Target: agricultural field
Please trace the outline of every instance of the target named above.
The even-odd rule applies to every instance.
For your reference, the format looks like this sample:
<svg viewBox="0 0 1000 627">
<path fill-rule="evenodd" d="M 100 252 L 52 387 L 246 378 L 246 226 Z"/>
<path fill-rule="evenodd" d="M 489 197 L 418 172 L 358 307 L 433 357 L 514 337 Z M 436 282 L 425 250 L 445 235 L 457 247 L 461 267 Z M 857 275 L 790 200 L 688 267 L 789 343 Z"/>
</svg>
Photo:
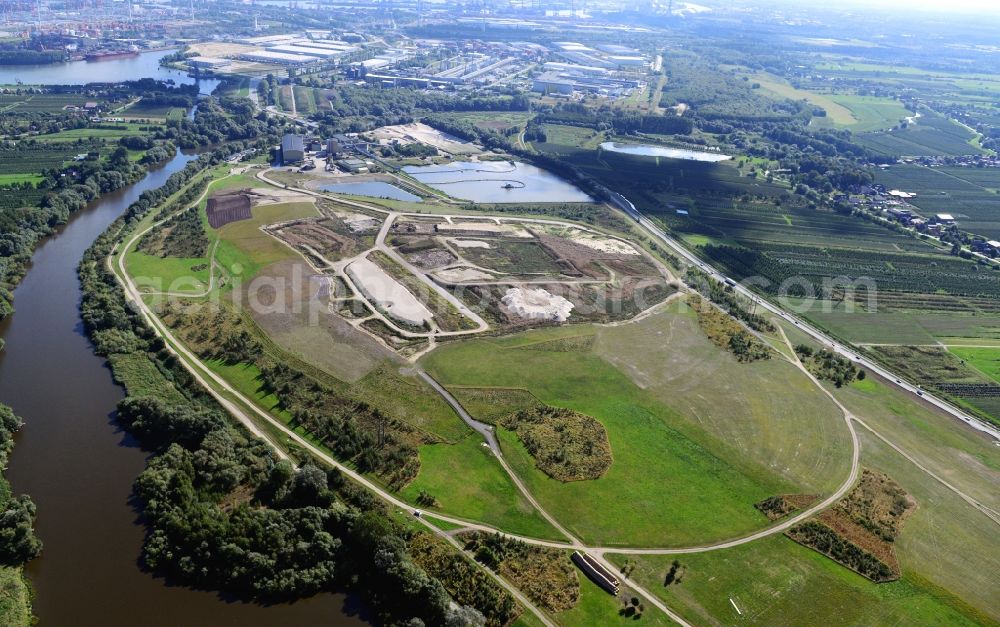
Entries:
<svg viewBox="0 0 1000 627">
<path fill-rule="evenodd" d="M 0 111 L 7 113 L 17 113 L 21 114 L 30 113 L 61 113 L 69 106 L 78 107 L 87 102 L 95 99 L 76 93 L 39 93 L 37 94 L 0 94 Z"/>
<path fill-rule="evenodd" d="M 868 349 L 881 361 L 887 364 L 903 376 L 927 389 L 951 399 L 975 413 L 1000 424 L 1000 384 L 981 372 L 967 365 L 960 356 L 961 351 L 970 349 L 956 349 L 956 354 L 942 347 L 926 346 L 873 346 Z"/>
<path fill-rule="evenodd" d="M 292 101 L 293 95 L 292 90 L 292 86 L 286 85 L 282 85 L 278 87 L 277 98 L 277 104 L 280 109 L 286 111 L 292 111 Z"/>
<path fill-rule="evenodd" d="M 140 100 L 140 101 L 121 111 L 120 115 L 130 118 L 150 118 L 169 119 L 176 116 L 176 111 L 180 111 L 180 115 L 184 115 L 184 108 L 168 105 L 156 104 Z"/>
<path fill-rule="evenodd" d="M 830 100 L 847 109 L 856 121 L 850 123 L 850 129 L 855 133 L 863 133 L 888 129 L 896 126 L 905 118 L 912 115 L 898 100 L 868 96 L 840 95 L 830 95 Z"/>
<path fill-rule="evenodd" d="M 23 143 L 11 148 L 0 150 L 0 175 L 27 174 L 33 175 L 43 170 L 63 167 L 67 163 L 72 161 L 77 155 L 104 149 L 103 141 L 97 140 L 82 141 L 78 142 L 63 142 L 28 144 Z"/>
<path fill-rule="evenodd" d="M 911 156 L 955 156 L 984 154 L 983 150 L 972 143 L 977 135 L 961 125 L 929 110 L 924 110 L 919 118 L 902 128 L 876 133 L 869 133 L 858 135 L 858 142 L 876 152 L 888 155 Z"/>
</svg>

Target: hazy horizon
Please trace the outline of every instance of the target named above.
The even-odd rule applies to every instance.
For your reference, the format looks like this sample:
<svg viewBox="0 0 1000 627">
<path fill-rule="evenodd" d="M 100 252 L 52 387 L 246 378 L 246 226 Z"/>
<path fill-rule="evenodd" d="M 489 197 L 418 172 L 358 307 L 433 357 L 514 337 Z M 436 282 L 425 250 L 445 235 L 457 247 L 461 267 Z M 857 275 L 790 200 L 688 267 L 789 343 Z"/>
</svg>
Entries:
<svg viewBox="0 0 1000 627">
<path fill-rule="evenodd" d="M 972 13 L 979 11 L 993 15 L 1000 15 L 1000 4 L 995 0 L 863 0 L 783 0 L 784 3 L 807 8 L 815 6 L 821 8 L 863 8 L 886 9 L 903 9 L 927 11 L 935 11 L 945 13 L 953 11 L 965 14 Z"/>
</svg>

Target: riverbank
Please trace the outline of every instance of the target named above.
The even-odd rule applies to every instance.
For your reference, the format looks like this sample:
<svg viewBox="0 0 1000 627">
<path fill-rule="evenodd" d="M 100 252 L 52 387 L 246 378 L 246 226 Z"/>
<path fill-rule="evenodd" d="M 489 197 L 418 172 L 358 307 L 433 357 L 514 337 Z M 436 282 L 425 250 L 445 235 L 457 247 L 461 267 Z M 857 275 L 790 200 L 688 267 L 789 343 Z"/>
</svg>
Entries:
<svg viewBox="0 0 1000 627">
<path fill-rule="evenodd" d="M 32 624 L 31 601 L 31 590 L 21 567 L 13 567 L 5 566 L 0 568 L 0 624 L 11 627 L 26 627 Z"/>
<path fill-rule="evenodd" d="M 146 533 L 133 491 L 134 481 L 144 470 L 148 456 L 115 420 L 116 405 L 125 396 L 83 332 L 78 306 L 82 296 L 75 268 L 87 246 L 131 205 L 153 198 L 150 194 L 196 157 L 179 153 L 172 160 L 152 170 L 138 183 L 103 197 L 101 201 L 74 215 L 58 234 L 41 242 L 25 279 L 17 289 L 18 312 L 0 325 L 0 332 L 8 339 L 7 350 L 0 355 L 0 398 L 16 409 L 26 422 L 11 457 L 9 479 L 17 492 L 30 492 L 38 506 L 37 532 L 46 545 L 43 555 L 30 563 L 25 572 L 34 589 L 34 611 L 43 625 L 98 624 L 107 627 L 142 625 L 157 627 L 184 624 L 237 624 L 248 627 L 265 627 L 276 624 L 305 627 L 318 624 L 357 625 L 356 608 L 343 595 L 325 594 L 291 604 L 264 605 L 244 602 L 206 590 L 181 586 L 143 571 L 139 560 Z M 51 394 L 40 382 L 58 382 L 59 394 Z M 135 360 L 120 367 L 142 366 Z M 134 371 L 159 375 L 154 369 Z"/>
</svg>

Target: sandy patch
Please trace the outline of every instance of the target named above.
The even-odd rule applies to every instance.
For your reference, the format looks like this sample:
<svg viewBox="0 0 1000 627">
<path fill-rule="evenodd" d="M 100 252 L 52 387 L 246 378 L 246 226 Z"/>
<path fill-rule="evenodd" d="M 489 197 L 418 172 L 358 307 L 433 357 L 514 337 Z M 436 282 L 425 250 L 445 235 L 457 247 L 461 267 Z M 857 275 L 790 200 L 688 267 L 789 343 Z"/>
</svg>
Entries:
<svg viewBox="0 0 1000 627">
<path fill-rule="evenodd" d="M 414 295 L 372 261 L 363 258 L 353 262 L 347 266 L 347 273 L 366 297 L 375 303 L 392 317 L 408 325 L 420 326 L 431 320 L 433 315 Z"/>
<path fill-rule="evenodd" d="M 276 204 L 292 201 L 315 202 L 315 197 L 291 190 L 267 187 L 251 188 L 250 193 L 253 197 L 254 206 Z"/>
<path fill-rule="evenodd" d="M 255 187 L 250 190 L 250 192 L 256 195 L 265 196 L 282 197 L 286 198 L 306 196 L 306 197 L 313 198 L 314 197 L 293 190 L 283 189 L 275 187 Z"/>
<path fill-rule="evenodd" d="M 380 142 L 390 142 L 395 141 L 402 144 L 421 143 L 433 146 L 444 152 L 451 154 L 475 154 L 480 152 L 479 147 L 421 123 L 411 123 L 411 124 L 381 127 L 371 132 Z"/>
<path fill-rule="evenodd" d="M 483 248 L 488 249 L 492 247 L 488 242 L 480 240 L 475 240 L 455 239 L 453 238 L 448 241 L 459 248 Z"/>
<path fill-rule="evenodd" d="M 553 320 L 561 322 L 567 320 L 574 305 L 569 301 L 561 296 L 554 295 L 544 289 L 512 288 L 505 293 L 501 300 L 511 313 L 522 318 L 532 320 Z"/>
<path fill-rule="evenodd" d="M 611 254 L 630 255 L 639 255 L 640 253 L 631 245 L 617 239 L 593 237 L 585 235 L 577 235 L 570 238 L 574 242 L 586 246 L 592 249 Z"/>
<path fill-rule="evenodd" d="M 229 58 L 252 52 L 258 51 L 258 49 L 251 45 L 225 42 L 202 42 L 189 45 L 189 51 L 197 53 L 201 56 L 208 57 L 216 57 Z"/>
<path fill-rule="evenodd" d="M 381 221 L 373 217 L 362 214 L 339 210 L 335 210 L 331 212 L 342 220 L 353 233 L 362 233 L 379 228 Z"/>
<path fill-rule="evenodd" d="M 502 235 L 523 238 L 531 238 L 532 234 L 524 229 L 505 224 L 498 225 L 494 223 L 478 222 L 463 222 L 461 223 L 442 223 L 437 226 L 438 232 L 460 232 L 483 233 Z"/>
<path fill-rule="evenodd" d="M 496 278 L 491 275 L 476 269 L 466 268 L 452 268 L 437 272 L 435 276 L 442 281 L 448 283 L 459 283 L 477 281 L 491 281 Z"/>
</svg>

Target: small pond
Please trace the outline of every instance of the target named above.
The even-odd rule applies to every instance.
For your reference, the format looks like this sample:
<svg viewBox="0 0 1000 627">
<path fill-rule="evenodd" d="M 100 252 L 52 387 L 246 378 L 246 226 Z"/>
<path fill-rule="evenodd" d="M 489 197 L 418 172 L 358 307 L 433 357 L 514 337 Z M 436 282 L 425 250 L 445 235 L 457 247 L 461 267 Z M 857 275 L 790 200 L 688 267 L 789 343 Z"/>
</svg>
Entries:
<svg viewBox="0 0 1000 627">
<path fill-rule="evenodd" d="M 602 150 L 624 154 L 708 162 L 718 162 L 732 159 L 731 156 L 715 152 L 707 152 L 645 144 L 625 144 L 614 142 L 604 142 L 599 145 Z"/>
</svg>

